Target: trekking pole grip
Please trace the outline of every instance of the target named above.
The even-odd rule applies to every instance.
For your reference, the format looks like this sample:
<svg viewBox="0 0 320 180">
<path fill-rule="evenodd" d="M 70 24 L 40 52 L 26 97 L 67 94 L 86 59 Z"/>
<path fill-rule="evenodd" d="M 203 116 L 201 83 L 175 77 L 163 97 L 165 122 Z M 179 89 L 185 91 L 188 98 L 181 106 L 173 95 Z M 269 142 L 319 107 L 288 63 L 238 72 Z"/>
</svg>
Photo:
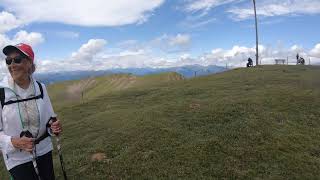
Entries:
<svg viewBox="0 0 320 180">
<path fill-rule="evenodd" d="M 52 123 L 56 122 L 57 121 L 57 117 L 50 117 Z M 59 136 L 59 133 L 53 133 L 57 136 Z"/>
</svg>

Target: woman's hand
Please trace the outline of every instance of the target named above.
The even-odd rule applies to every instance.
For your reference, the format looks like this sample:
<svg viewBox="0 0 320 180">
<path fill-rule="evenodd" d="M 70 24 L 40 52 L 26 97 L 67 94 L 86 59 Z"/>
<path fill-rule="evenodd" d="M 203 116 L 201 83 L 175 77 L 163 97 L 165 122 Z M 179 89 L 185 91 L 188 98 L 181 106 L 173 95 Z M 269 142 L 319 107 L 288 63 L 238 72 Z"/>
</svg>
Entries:
<svg viewBox="0 0 320 180">
<path fill-rule="evenodd" d="M 51 124 L 51 128 L 52 132 L 53 133 L 57 135 L 61 133 L 62 131 L 62 129 L 61 124 L 59 119 L 56 120 L 58 121 L 56 121 Z"/>
<path fill-rule="evenodd" d="M 29 138 L 24 136 L 20 138 L 11 138 L 12 145 L 16 148 L 19 149 L 24 150 L 28 152 L 32 152 L 33 151 L 34 143 L 35 139 L 33 138 Z"/>
</svg>

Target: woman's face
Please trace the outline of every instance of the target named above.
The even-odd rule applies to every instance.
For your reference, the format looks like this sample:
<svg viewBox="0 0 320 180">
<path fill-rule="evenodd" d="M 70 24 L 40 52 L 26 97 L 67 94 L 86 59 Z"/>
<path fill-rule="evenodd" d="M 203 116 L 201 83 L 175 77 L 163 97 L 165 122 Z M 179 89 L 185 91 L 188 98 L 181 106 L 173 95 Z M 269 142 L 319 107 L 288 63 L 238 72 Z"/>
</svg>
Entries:
<svg viewBox="0 0 320 180">
<path fill-rule="evenodd" d="M 7 64 L 8 69 L 14 81 L 21 81 L 26 80 L 30 73 L 30 69 L 32 68 L 32 64 L 31 60 L 28 59 L 20 55 L 20 53 L 16 52 L 12 52 L 6 57 L 9 59 L 13 59 L 21 57 L 23 57 L 21 62 L 19 63 L 15 63 L 17 62 L 12 61 L 10 65 Z"/>
</svg>

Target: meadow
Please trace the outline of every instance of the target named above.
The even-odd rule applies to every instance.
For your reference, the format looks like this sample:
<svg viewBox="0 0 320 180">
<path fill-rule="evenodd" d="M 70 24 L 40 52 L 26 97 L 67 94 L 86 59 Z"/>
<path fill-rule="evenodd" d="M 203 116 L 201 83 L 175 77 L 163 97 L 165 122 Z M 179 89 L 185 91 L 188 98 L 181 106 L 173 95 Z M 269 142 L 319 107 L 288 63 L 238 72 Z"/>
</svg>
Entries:
<svg viewBox="0 0 320 180">
<path fill-rule="evenodd" d="M 56 112 L 63 123 L 62 146 L 67 172 L 70 179 L 98 180 L 107 179 L 320 179 L 320 67 L 310 66 L 260 66 L 255 68 L 240 68 L 217 74 L 187 79 L 176 73 L 166 73 L 139 77 L 128 74 L 121 74 L 76 81 L 70 81 L 49 85 L 48 90 Z M 54 163 L 57 179 L 63 179 L 56 150 L 54 156 Z M 0 166 L 0 179 L 9 179 L 1 159 Z M 93 155 L 101 155 L 96 160 Z"/>
</svg>

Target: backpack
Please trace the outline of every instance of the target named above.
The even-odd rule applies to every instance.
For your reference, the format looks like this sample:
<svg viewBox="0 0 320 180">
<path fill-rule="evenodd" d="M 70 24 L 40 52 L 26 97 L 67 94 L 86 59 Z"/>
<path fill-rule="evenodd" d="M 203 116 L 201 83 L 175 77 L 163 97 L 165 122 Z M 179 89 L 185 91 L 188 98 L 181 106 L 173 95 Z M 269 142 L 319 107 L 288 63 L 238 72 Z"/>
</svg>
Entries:
<svg viewBox="0 0 320 180">
<path fill-rule="evenodd" d="M 43 90 L 42 86 L 40 82 L 36 81 L 39 87 L 40 91 L 41 94 L 37 96 L 29 98 L 17 100 L 12 100 L 5 102 L 5 92 L 4 88 L 0 88 L 0 95 L 1 107 L 2 109 L 5 105 L 9 105 L 10 104 L 22 102 L 36 99 L 41 99 L 39 98 L 43 99 Z"/>
</svg>

